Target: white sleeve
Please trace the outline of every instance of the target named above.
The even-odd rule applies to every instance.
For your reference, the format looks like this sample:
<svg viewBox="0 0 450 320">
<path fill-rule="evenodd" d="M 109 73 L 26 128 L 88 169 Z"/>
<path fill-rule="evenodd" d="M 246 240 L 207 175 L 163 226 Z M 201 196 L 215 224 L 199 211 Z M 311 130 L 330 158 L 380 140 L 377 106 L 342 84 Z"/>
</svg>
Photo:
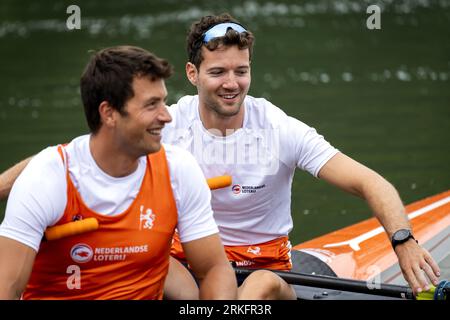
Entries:
<svg viewBox="0 0 450 320">
<path fill-rule="evenodd" d="M 187 242 L 211 235 L 219 232 L 213 216 L 213 212 L 211 208 L 211 193 L 204 176 L 194 157 L 189 152 L 177 147 L 164 145 L 168 156 L 172 187 L 178 211 L 178 223 L 177 227 L 181 242 Z"/>
<path fill-rule="evenodd" d="M 55 147 L 49 147 L 42 151 L 34 157 L 19 176 L 13 186 L 7 202 L 5 217 L 0 227 L 0 235 L 6 237 L 13 239 L 30 247 L 37 252 L 45 230 L 49 226 L 55 224 L 62 216 L 66 205 L 67 193 L 67 185 L 64 166 L 61 158 Z"/>
<path fill-rule="evenodd" d="M 287 116 L 287 122 L 281 131 L 284 132 L 284 140 L 288 141 L 287 147 L 291 150 L 290 154 L 294 156 L 291 163 L 299 168 L 308 172 L 317 178 L 319 172 L 323 165 L 335 155 L 338 151 L 313 128 L 292 117 Z"/>
</svg>

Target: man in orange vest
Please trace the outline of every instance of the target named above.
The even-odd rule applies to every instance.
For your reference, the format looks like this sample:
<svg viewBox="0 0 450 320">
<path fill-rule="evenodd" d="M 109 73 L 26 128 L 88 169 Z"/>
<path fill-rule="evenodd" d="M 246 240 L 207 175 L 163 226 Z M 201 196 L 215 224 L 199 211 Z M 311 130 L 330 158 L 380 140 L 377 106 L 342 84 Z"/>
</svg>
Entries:
<svg viewBox="0 0 450 320">
<path fill-rule="evenodd" d="M 14 184 L 9 197 L 4 221 L 0 227 L 0 299 L 161 299 L 169 265 L 169 256 L 174 230 L 178 230 L 189 263 L 200 284 L 199 297 L 207 299 L 234 299 L 237 294 L 236 279 L 226 257 L 213 216 L 210 204 L 210 193 L 201 170 L 192 155 L 180 148 L 161 143 L 161 130 L 172 120 L 165 103 L 167 94 L 164 80 L 171 75 L 172 69 L 168 62 L 140 48 L 127 46 L 103 49 L 92 57 L 81 78 L 81 94 L 90 134 L 77 137 L 67 144 L 47 148 L 35 156 Z M 98 230 L 73 235 L 56 240 L 43 239 L 44 231 L 51 226 L 62 226 L 72 222 L 86 220 L 98 222 Z"/>
</svg>

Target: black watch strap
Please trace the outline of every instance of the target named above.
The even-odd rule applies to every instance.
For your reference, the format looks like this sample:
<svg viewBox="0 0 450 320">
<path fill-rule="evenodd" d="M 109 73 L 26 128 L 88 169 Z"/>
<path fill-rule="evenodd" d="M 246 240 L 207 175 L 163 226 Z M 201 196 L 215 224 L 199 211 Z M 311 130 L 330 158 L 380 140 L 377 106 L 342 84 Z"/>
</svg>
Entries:
<svg viewBox="0 0 450 320">
<path fill-rule="evenodd" d="M 394 250 L 397 245 L 407 242 L 410 239 L 412 239 L 416 241 L 417 244 L 418 242 L 414 237 L 412 234 L 411 230 L 407 229 L 399 229 L 401 230 L 397 230 L 393 235 L 391 239 L 391 243 Z"/>
</svg>

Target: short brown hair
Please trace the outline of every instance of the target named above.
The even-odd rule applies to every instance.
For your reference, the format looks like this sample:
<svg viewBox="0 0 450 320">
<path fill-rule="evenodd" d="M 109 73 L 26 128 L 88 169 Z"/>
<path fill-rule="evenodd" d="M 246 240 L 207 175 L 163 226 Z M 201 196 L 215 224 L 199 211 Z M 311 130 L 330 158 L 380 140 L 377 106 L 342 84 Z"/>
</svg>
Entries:
<svg viewBox="0 0 450 320">
<path fill-rule="evenodd" d="M 168 62 L 141 48 L 132 46 L 119 46 L 104 49 L 94 54 L 85 69 L 81 77 L 80 86 L 81 96 L 88 125 L 92 133 L 97 133 L 101 125 L 100 115 L 98 109 L 101 102 L 105 101 L 109 102 L 111 106 L 122 114 L 126 114 L 124 107 L 127 101 L 134 96 L 132 85 L 134 77 L 148 77 L 153 81 L 159 79 L 167 79 L 173 73 L 173 68 Z"/>
<path fill-rule="evenodd" d="M 229 46 L 236 45 L 241 49 L 249 48 L 250 58 L 251 60 L 254 41 L 254 35 L 249 31 L 240 33 L 231 29 L 227 31 L 225 35 L 211 40 L 206 44 L 203 43 L 203 34 L 212 27 L 220 23 L 231 22 L 241 24 L 228 13 L 224 13 L 215 17 L 211 15 L 202 17 L 199 21 L 194 22 L 191 26 L 187 38 L 187 45 L 188 61 L 194 64 L 198 69 L 203 59 L 201 49 L 203 45 L 210 51 L 214 51 L 221 45 Z"/>
</svg>

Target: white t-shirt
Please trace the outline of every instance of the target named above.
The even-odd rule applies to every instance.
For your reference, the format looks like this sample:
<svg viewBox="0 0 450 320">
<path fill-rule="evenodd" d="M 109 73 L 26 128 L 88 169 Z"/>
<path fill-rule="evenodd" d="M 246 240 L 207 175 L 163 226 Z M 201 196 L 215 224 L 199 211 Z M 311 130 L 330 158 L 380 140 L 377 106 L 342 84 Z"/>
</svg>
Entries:
<svg viewBox="0 0 450 320">
<path fill-rule="evenodd" d="M 206 178 L 222 175 L 231 175 L 233 186 L 212 191 L 212 205 L 215 220 L 219 227 L 221 237 L 224 245 L 245 245 L 265 242 L 288 234 L 292 228 L 291 207 L 291 189 L 294 173 L 296 167 L 307 171 L 316 177 L 324 164 L 338 152 L 314 129 L 294 118 L 287 116 L 283 111 L 264 99 L 247 96 L 245 100 L 245 114 L 242 128 L 225 137 L 213 134 L 204 128 L 199 115 L 198 96 L 185 96 L 169 108 L 173 121 L 167 124 L 162 134 L 164 142 L 178 146 L 191 152 L 199 164 Z"/>
<path fill-rule="evenodd" d="M 38 251 L 43 234 L 46 228 L 55 224 L 63 215 L 67 200 L 67 192 L 66 169 L 56 147 L 48 147 L 35 156 L 17 179 L 12 188 L 8 201 L 4 220 L 0 227 L 0 235 L 16 240 Z M 69 160 L 69 172 L 72 180 L 81 197 L 87 206 L 95 212 L 109 216 L 119 214 L 127 209 L 132 203 L 139 191 L 146 169 L 146 157 L 140 157 L 137 170 L 126 177 L 115 178 L 108 175 L 98 167 L 90 152 L 89 145 L 90 135 L 84 135 L 76 138 L 65 147 Z M 204 176 L 192 155 L 177 147 L 164 144 L 169 169 L 170 179 L 178 212 L 178 229 L 181 241 L 186 242 L 201 238 L 218 232 L 211 209 L 211 194 L 205 180 Z"/>
</svg>

